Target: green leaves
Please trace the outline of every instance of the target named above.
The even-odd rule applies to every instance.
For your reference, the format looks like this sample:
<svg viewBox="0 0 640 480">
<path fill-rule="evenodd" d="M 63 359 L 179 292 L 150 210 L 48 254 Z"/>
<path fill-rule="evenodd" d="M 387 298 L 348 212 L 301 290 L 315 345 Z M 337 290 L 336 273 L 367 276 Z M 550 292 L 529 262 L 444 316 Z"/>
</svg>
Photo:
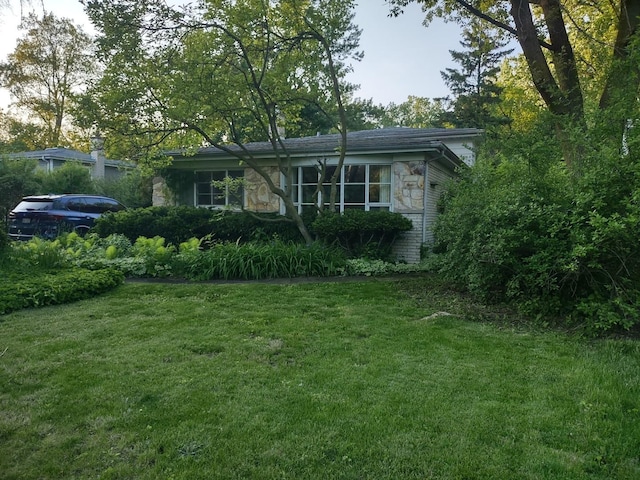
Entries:
<svg viewBox="0 0 640 480">
<path fill-rule="evenodd" d="M 312 227 L 321 240 L 331 245 L 336 245 L 343 249 L 348 256 L 355 257 L 363 256 L 373 259 L 388 259 L 391 253 L 391 249 L 395 240 L 399 234 L 412 229 L 412 222 L 401 214 L 384 211 L 365 211 L 350 209 L 341 214 L 335 213 L 326 213 L 321 215 L 312 223 Z"/>
<path fill-rule="evenodd" d="M 51 272 L 44 272 L 34 268 L 28 274 L 12 275 L 10 279 L 0 282 L 0 314 L 5 314 L 19 309 L 67 303 L 92 297 L 109 290 L 124 282 L 124 276 L 120 271 L 111 269 L 90 271 L 84 269 L 75 268 Z"/>
</svg>

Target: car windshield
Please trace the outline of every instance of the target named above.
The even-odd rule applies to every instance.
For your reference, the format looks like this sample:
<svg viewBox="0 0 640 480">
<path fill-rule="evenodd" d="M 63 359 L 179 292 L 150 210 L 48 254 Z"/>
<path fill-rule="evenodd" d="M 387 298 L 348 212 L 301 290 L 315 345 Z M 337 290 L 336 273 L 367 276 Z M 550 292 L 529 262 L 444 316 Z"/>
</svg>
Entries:
<svg viewBox="0 0 640 480">
<path fill-rule="evenodd" d="M 49 210 L 52 208 L 53 202 L 50 200 L 46 200 L 29 200 L 23 201 L 18 204 L 13 211 L 15 212 L 34 211 L 40 211 Z"/>
</svg>

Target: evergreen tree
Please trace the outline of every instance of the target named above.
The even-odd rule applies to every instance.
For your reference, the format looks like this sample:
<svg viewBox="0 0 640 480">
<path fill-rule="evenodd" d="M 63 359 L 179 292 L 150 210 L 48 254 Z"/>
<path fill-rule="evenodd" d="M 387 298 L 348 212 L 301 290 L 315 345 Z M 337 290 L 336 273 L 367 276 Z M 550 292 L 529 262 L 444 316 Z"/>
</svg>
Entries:
<svg viewBox="0 0 640 480">
<path fill-rule="evenodd" d="M 499 112 L 497 107 L 500 101 L 501 88 L 497 83 L 497 78 L 502 60 L 514 50 L 504 48 L 507 43 L 503 36 L 494 29 L 489 29 L 486 24 L 476 19 L 468 24 L 463 30 L 463 39 L 460 43 L 464 49 L 463 51 L 450 51 L 453 61 L 460 65 L 459 69 L 448 68 L 440 73 L 453 94 L 452 105 L 452 110 L 444 113 L 441 118 L 443 122 L 457 127 L 470 128 L 481 128 L 489 130 L 498 125 L 508 123 L 509 119 Z"/>
</svg>

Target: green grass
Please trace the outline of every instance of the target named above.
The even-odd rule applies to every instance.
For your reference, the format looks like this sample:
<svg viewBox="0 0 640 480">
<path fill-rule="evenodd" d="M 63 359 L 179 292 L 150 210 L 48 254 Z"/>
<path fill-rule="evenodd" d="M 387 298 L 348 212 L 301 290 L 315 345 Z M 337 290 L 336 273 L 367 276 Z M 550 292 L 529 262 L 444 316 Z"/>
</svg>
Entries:
<svg viewBox="0 0 640 480">
<path fill-rule="evenodd" d="M 440 295 L 419 279 L 403 281 L 377 279 L 359 282 L 302 284 L 173 285 L 128 283 L 102 296 L 72 304 L 18 312 L 0 317 L 0 479 L 281 479 L 640 479 L 640 345 L 635 340 L 584 340 L 555 333 L 470 321 L 474 308 L 458 297 Z"/>
</svg>

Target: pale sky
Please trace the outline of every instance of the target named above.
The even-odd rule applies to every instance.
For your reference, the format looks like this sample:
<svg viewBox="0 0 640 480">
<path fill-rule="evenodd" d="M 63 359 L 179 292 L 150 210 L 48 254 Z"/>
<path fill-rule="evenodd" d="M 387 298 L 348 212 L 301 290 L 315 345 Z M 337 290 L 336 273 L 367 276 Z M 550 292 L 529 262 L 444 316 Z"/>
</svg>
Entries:
<svg viewBox="0 0 640 480">
<path fill-rule="evenodd" d="M 426 28 L 422 25 L 423 16 L 419 6 L 412 3 L 401 17 L 388 18 L 388 7 L 383 0 L 360 0 L 356 13 L 355 23 L 362 29 L 360 48 L 365 54 L 363 61 L 353 63 L 354 71 L 348 80 L 361 86 L 356 96 L 365 99 L 373 99 L 374 104 L 402 103 L 410 96 L 434 98 L 448 95 L 448 90 L 441 77 L 440 71 L 453 66 L 449 50 L 460 50 L 460 26 L 436 21 Z M 13 12 L 5 9 L 0 15 L 0 59 L 4 60 L 15 48 L 16 39 L 20 34 L 18 29 L 20 9 L 18 0 L 13 0 Z M 59 17 L 71 18 L 75 23 L 82 25 L 87 33 L 94 33 L 79 2 L 75 0 L 44 0 L 45 8 Z M 7 107 L 8 94 L 0 89 L 0 106 Z"/>
</svg>

